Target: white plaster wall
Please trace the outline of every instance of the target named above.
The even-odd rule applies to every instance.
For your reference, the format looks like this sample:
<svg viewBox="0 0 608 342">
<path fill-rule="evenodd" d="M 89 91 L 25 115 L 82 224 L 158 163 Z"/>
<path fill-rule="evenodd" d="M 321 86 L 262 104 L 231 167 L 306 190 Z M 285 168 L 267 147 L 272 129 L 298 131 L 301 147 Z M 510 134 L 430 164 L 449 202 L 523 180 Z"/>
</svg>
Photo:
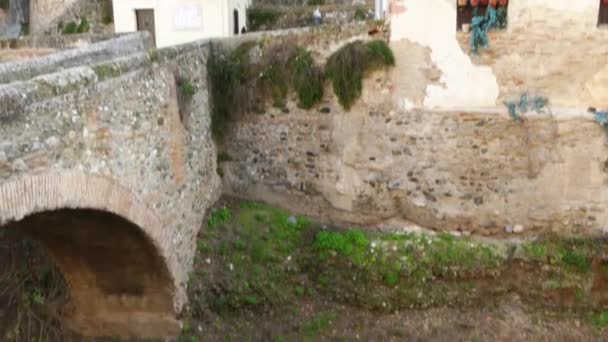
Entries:
<svg viewBox="0 0 608 342">
<path fill-rule="evenodd" d="M 498 83 L 490 67 L 486 66 L 477 66 L 472 63 L 471 59 L 462 49 L 456 39 L 456 1 L 446 0 L 393 0 L 393 10 L 391 14 L 391 42 L 397 42 L 403 40 L 408 40 L 430 48 L 432 60 L 440 70 L 442 74 L 439 85 L 435 84 L 427 86 L 424 108 L 487 107 L 495 106 L 499 93 Z M 397 75 L 396 77 L 408 77 L 408 75 Z"/>
<path fill-rule="evenodd" d="M 175 0 L 171 1 L 165 0 L 113 0 L 115 29 L 117 33 L 137 31 L 135 9 L 155 9 L 156 42 L 158 47 L 162 47 L 180 44 L 206 38 L 230 36 L 233 32 L 233 26 L 232 12 L 235 8 L 239 10 L 239 21 L 244 25 L 246 21 L 246 9 L 252 0 Z M 193 5 L 202 7 L 202 27 L 195 29 L 177 29 L 175 25 L 175 17 L 178 7 L 184 5 Z"/>
<path fill-rule="evenodd" d="M 525 26 L 534 21 L 542 21 L 544 25 L 550 25 L 559 27 L 565 25 L 570 28 L 574 26 L 587 28 L 592 30 L 596 28 L 600 4 L 600 0 L 510 0 L 509 9 L 509 28 Z M 551 15 L 551 20 L 546 20 L 548 15 Z M 560 16 L 553 16 L 556 12 Z"/>
</svg>

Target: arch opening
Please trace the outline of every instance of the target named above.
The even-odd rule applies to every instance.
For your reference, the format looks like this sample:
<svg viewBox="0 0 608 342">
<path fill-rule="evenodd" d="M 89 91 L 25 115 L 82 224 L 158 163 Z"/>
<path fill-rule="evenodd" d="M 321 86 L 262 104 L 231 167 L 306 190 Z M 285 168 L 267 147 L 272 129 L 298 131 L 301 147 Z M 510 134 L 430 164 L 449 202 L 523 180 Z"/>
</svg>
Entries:
<svg viewBox="0 0 608 342">
<path fill-rule="evenodd" d="M 61 321 L 71 330 L 85 336 L 107 336 L 147 338 L 151 337 L 176 336 L 179 332 L 179 324 L 175 319 L 173 302 L 174 290 L 172 279 L 165 263 L 154 244 L 138 226 L 120 216 L 104 211 L 89 209 L 59 209 L 36 213 L 7 224 L 0 229 L 17 230 L 33 240 L 38 241 L 64 276 L 68 290 L 68 299 L 61 309 Z"/>
</svg>

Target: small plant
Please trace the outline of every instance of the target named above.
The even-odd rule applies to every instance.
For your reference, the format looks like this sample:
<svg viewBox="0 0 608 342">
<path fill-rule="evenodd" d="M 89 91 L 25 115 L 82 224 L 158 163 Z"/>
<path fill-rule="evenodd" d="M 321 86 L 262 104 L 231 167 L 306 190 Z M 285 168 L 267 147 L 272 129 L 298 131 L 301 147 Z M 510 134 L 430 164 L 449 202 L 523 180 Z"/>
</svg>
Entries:
<svg viewBox="0 0 608 342">
<path fill-rule="evenodd" d="M 380 40 L 375 40 L 366 44 L 368 51 L 368 64 L 376 68 L 387 66 L 395 66 L 395 58 L 393 53 L 389 46 L 384 41 Z"/>
<path fill-rule="evenodd" d="M 180 95 L 184 101 L 189 101 L 192 99 L 196 92 L 196 86 L 192 84 L 191 80 L 185 79 L 178 82 L 178 90 Z"/>
<path fill-rule="evenodd" d="M 88 21 L 86 17 L 82 17 L 80 23 L 80 24 L 78 27 L 78 33 L 85 33 L 89 32 L 90 28 L 89 22 Z"/>
<path fill-rule="evenodd" d="M 30 24 L 28 23 L 23 23 L 21 26 L 20 36 L 28 36 L 30 33 Z"/>
<path fill-rule="evenodd" d="M 64 25 L 63 23 L 59 23 L 59 27 L 63 34 L 73 34 L 77 33 L 78 29 L 78 25 L 73 21 L 71 21 Z"/>
<path fill-rule="evenodd" d="M 279 17 L 279 12 L 274 9 L 262 7 L 250 7 L 247 11 L 247 18 L 248 26 L 250 31 L 257 31 L 267 29 L 273 26 Z"/>
<path fill-rule="evenodd" d="M 357 8 L 354 13 L 354 19 L 357 21 L 363 21 L 367 19 L 367 14 L 365 9 L 361 8 Z"/>
<path fill-rule="evenodd" d="M 592 315 L 590 319 L 591 323 L 596 327 L 602 329 L 608 327 L 608 310 L 606 310 Z"/>
<path fill-rule="evenodd" d="M 305 336 L 310 337 L 314 337 L 321 333 L 327 329 L 332 325 L 336 318 L 336 314 L 332 312 L 323 312 L 316 315 L 312 320 L 308 322 L 303 325 L 302 330 Z"/>
<path fill-rule="evenodd" d="M 81 16 L 79 24 L 75 23 L 77 22 L 71 21 L 66 24 L 60 23 L 58 27 L 62 32 L 64 34 L 72 34 L 85 33 L 89 32 L 90 28 L 90 25 L 87 18 L 86 17 L 82 17 Z"/>
<path fill-rule="evenodd" d="M 207 223 L 209 227 L 213 228 L 222 223 L 229 221 L 232 217 L 232 215 L 230 209 L 223 207 L 223 208 L 215 210 L 212 214 Z"/>
<path fill-rule="evenodd" d="M 324 91 L 323 92 L 324 79 L 323 74 L 314 61 L 310 52 L 299 47 L 292 62 L 293 84 L 298 96 L 299 104 L 302 108 L 309 109 L 322 100 Z"/>
</svg>

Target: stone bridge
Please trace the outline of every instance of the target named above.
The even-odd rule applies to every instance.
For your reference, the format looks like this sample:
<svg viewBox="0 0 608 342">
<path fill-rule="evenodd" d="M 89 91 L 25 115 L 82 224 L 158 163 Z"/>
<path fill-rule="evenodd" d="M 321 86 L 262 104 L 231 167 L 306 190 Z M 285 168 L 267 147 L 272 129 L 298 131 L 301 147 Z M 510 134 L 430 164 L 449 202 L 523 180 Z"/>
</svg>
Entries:
<svg viewBox="0 0 608 342">
<path fill-rule="evenodd" d="M 0 65 L 0 146 L 0 224 L 4 228 L 21 230 L 43 245 L 63 273 L 70 290 L 70 302 L 63 310 L 70 327 L 86 336 L 107 335 L 154 337 L 176 335 L 179 331 L 176 315 L 185 303 L 187 275 L 193 261 L 196 237 L 206 210 L 220 195 L 220 181 L 216 171 L 216 151 L 210 132 L 210 120 L 205 91 L 199 91 L 188 101 L 178 101 L 178 83 L 184 74 L 199 89 L 206 88 L 205 43 L 149 53 L 149 37 L 144 34 L 133 34 L 80 49 L 66 51 L 36 60 Z"/>
</svg>

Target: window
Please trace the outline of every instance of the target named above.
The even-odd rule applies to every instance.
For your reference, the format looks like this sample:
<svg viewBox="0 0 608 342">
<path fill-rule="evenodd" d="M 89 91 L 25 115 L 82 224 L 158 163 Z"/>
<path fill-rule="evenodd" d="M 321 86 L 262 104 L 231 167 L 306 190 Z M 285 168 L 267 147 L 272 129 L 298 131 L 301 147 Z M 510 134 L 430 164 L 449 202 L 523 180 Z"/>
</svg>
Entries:
<svg viewBox="0 0 608 342">
<path fill-rule="evenodd" d="M 608 0 L 600 0 L 600 6 L 598 22 L 598 26 L 607 25 L 608 25 Z"/>
<path fill-rule="evenodd" d="M 457 0 L 457 31 L 463 31 L 463 25 L 470 25 L 472 21 L 473 16 L 477 15 L 481 16 L 485 15 L 489 7 L 495 7 L 497 11 L 498 27 L 502 29 L 506 28 L 508 15 L 508 0 Z"/>
</svg>

